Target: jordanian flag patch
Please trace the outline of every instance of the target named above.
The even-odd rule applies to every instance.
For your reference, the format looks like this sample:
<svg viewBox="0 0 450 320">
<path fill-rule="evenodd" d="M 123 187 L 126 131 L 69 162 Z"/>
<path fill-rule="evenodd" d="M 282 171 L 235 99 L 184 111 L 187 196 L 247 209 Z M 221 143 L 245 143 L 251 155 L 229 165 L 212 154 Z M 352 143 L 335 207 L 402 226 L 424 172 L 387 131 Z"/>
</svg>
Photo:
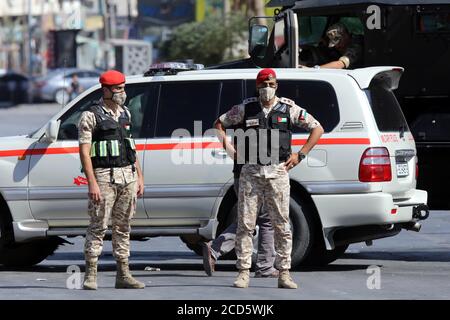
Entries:
<svg viewBox="0 0 450 320">
<path fill-rule="evenodd" d="M 283 117 L 278 117 L 277 120 L 278 123 L 287 123 L 287 118 Z"/>
<path fill-rule="evenodd" d="M 129 131 L 131 128 L 130 124 L 125 124 L 127 125 L 124 125 L 125 130 Z"/>
</svg>

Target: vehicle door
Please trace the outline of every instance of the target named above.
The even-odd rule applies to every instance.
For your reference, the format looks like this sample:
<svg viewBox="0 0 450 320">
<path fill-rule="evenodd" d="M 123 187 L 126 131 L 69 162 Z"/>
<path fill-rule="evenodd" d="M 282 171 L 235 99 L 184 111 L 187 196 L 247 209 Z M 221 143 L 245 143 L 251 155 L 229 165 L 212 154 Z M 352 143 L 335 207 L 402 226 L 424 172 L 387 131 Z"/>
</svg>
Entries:
<svg viewBox="0 0 450 320">
<path fill-rule="evenodd" d="M 392 180 L 388 183 L 383 183 L 383 191 L 388 192 L 393 194 L 394 198 L 405 198 L 408 191 L 415 189 L 417 184 L 416 173 L 417 156 L 415 142 L 414 138 L 411 132 L 398 102 L 393 92 L 390 79 L 397 71 L 384 72 L 385 76 L 372 81 L 370 86 L 366 93 L 371 106 L 378 129 L 382 145 L 388 150 L 391 161 L 392 169 Z"/>
<path fill-rule="evenodd" d="M 224 185 L 232 179 L 232 172 L 233 162 L 227 155 L 220 145 L 214 132 L 205 133 L 219 116 L 219 111 L 223 112 L 242 101 L 242 81 L 238 80 L 223 81 L 215 80 L 207 81 L 184 81 L 162 82 L 153 138 L 148 140 L 146 148 L 145 163 L 145 179 L 146 183 L 145 204 L 148 213 L 151 219 L 166 219 L 159 221 L 167 225 L 171 223 L 168 219 L 177 218 L 173 223 L 179 225 L 183 217 L 185 225 L 193 224 L 200 219 L 211 218 L 212 209 Z"/>
<path fill-rule="evenodd" d="M 37 219 L 49 220 L 50 225 L 64 226 L 72 224 L 79 225 L 79 222 L 74 222 L 74 220 L 87 222 L 87 180 L 81 169 L 81 164 L 79 156 L 78 133 L 77 125 L 82 112 L 88 110 L 101 96 L 101 88 L 80 99 L 76 104 L 60 117 L 60 124 L 58 140 L 52 144 L 38 142 L 33 150 L 30 163 L 29 178 L 29 199 L 33 216 Z M 142 134 L 143 126 L 142 127 L 146 104 L 148 100 L 145 86 L 133 85 L 128 85 L 126 89 L 129 98 L 127 102 L 132 115 L 133 131 L 137 146 L 142 150 L 145 143 L 145 138 Z M 136 219 L 147 218 L 141 199 L 138 203 Z M 139 152 L 139 159 L 143 164 L 143 152 Z"/>
</svg>

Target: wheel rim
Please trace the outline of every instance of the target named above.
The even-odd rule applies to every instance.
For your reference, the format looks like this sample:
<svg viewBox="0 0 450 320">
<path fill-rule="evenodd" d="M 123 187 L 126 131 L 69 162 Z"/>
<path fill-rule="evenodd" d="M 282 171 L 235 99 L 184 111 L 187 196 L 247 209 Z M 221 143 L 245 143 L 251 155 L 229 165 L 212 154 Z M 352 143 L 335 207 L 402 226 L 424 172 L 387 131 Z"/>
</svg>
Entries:
<svg viewBox="0 0 450 320">
<path fill-rule="evenodd" d="M 55 99 L 58 104 L 66 104 L 68 100 L 68 95 L 66 91 L 62 89 L 59 89 L 56 94 Z"/>
</svg>

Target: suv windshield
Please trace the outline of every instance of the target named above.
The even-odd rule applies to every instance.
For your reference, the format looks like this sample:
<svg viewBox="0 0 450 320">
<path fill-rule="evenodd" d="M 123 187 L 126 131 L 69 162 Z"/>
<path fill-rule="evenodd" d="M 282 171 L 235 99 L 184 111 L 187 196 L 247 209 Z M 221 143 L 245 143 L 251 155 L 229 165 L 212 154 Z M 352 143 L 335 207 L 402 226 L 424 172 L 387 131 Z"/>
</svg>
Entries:
<svg viewBox="0 0 450 320">
<path fill-rule="evenodd" d="M 398 102 L 393 92 L 384 82 L 378 81 L 374 81 L 366 92 L 368 98 L 378 127 L 381 132 L 404 131 L 410 131 L 405 118 Z"/>
</svg>

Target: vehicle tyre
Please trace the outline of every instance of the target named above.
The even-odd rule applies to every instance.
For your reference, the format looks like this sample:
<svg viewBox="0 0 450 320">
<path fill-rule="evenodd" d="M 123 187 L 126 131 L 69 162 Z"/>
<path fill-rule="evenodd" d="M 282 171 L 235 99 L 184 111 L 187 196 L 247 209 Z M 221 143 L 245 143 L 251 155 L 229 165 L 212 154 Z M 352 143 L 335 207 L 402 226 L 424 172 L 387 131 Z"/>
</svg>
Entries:
<svg viewBox="0 0 450 320">
<path fill-rule="evenodd" d="M 302 264 L 302 263 L 307 257 L 314 243 L 316 226 L 314 215 L 314 210 L 308 202 L 302 198 L 291 195 L 289 212 L 292 234 L 292 243 L 291 264 L 292 268 Z"/>
<path fill-rule="evenodd" d="M 303 201 L 291 196 L 290 207 L 290 222 L 293 233 L 292 242 L 292 246 L 291 263 L 293 267 L 299 265 L 305 260 L 311 249 L 314 243 L 315 231 L 314 211 L 306 201 Z M 217 235 L 219 235 L 231 224 L 236 221 L 237 213 L 237 202 L 232 207 L 228 214 L 218 218 L 219 222 L 217 230 Z M 195 240 L 182 236 L 181 239 L 188 247 L 199 255 L 202 255 L 201 246 Z M 258 244 L 258 229 L 255 233 L 254 242 L 254 248 L 252 258 L 252 264 L 255 264 L 256 260 Z M 220 258 L 224 260 L 236 260 L 236 252 L 233 250 Z"/>
<path fill-rule="evenodd" d="M 55 92 L 54 98 L 57 103 L 61 105 L 64 105 L 69 102 L 69 94 L 67 90 L 63 88 L 59 89 Z"/>
<path fill-rule="evenodd" d="M 45 259 L 50 255 L 62 244 L 68 242 L 59 237 L 52 237 L 40 239 L 22 243 L 15 243 L 12 228 L 12 222 L 8 212 L 5 212 L 4 206 L 0 203 L 0 265 L 8 267 L 28 267 L 39 263 Z"/>
</svg>

